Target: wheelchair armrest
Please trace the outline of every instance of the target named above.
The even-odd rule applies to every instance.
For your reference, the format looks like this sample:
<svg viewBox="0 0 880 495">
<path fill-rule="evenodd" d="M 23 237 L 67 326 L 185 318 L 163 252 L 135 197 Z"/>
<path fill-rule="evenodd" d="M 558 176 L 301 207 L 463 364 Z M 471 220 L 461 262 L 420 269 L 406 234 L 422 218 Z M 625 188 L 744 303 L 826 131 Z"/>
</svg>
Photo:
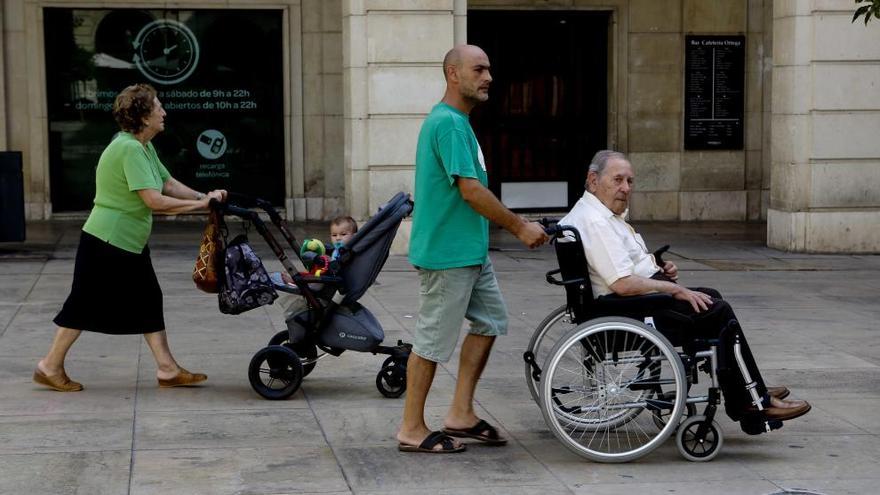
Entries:
<svg viewBox="0 0 880 495">
<path fill-rule="evenodd" d="M 637 307 L 640 312 L 647 312 L 665 309 L 668 309 L 674 299 L 672 295 L 663 293 L 648 294 L 632 296 L 620 296 L 612 294 L 595 299 L 594 303 L 604 310 L 613 310 L 625 313 L 629 312 L 630 308 Z"/>
<path fill-rule="evenodd" d="M 581 284 L 589 281 L 584 277 L 577 278 L 564 280 L 558 279 L 554 276 L 560 273 L 562 269 L 555 269 L 546 273 L 545 277 L 547 282 L 554 285 L 558 285 L 565 286 L 575 284 Z"/>
</svg>

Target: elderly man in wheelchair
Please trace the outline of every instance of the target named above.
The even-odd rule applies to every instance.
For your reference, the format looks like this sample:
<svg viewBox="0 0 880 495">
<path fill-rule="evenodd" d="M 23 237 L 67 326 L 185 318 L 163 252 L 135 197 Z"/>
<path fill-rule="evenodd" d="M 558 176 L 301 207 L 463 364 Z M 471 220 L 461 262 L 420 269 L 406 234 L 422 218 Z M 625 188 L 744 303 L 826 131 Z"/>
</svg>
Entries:
<svg viewBox="0 0 880 495">
<path fill-rule="evenodd" d="M 667 246 L 652 255 L 648 252 L 642 239 L 624 220 L 634 179 L 633 167 L 622 153 L 606 150 L 596 153 L 587 172 L 586 191 L 571 212 L 551 227 L 561 268 L 547 273 L 548 282 L 565 286 L 568 301 L 539 324 L 524 356 L 529 387 L 554 435 L 577 454 L 599 462 L 627 462 L 647 454 L 674 433 L 679 452 L 690 461 L 707 461 L 717 456 L 724 438 L 714 417 L 722 392 L 727 415 L 751 435 L 782 427 L 782 422 L 802 416 L 810 410 L 808 402 L 786 399 L 790 392 L 784 387 L 766 387 L 733 310 L 715 289 L 684 287 L 678 284 L 677 266 L 660 258 Z M 699 371 L 709 373 L 708 388 L 696 395 Z M 695 407 L 703 402 L 707 405 L 701 415 Z"/>
</svg>

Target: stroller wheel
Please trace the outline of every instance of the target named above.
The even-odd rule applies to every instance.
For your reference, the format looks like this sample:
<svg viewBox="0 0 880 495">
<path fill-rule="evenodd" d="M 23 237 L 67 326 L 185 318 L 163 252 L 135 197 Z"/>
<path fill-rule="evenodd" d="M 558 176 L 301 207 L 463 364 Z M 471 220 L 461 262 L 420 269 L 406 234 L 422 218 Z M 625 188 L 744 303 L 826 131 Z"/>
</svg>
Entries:
<svg viewBox="0 0 880 495">
<path fill-rule="evenodd" d="M 311 343 L 304 341 L 294 344 L 289 343 L 289 333 L 286 329 L 275 334 L 268 342 L 268 346 L 278 345 L 282 345 L 291 349 L 301 358 L 303 367 L 303 377 L 308 376 L 315 367 L 318 356 L 318 351 L 317 346 Z"/>
<path fill-rule="evenodd" d="M 406 390 L 406 366 L 394 363 L 393 358 L 389 358 L 382 367 L 376 378 L 376 384 L 378 389 L 383 396 L 390 398 L 399 398 Z"/>
<path fill-rule="evenodd" d="M 293 395 L 300 386 L 304 375 L 301 359 L 294 351 L 285 346 L 273 345 L 259 350 L 253 357 L 250 363 L 248 372 L 249 380 L 253 389 L 264 398 L 272 400 L 278 400 L 285 399 Z"/>
</svg>

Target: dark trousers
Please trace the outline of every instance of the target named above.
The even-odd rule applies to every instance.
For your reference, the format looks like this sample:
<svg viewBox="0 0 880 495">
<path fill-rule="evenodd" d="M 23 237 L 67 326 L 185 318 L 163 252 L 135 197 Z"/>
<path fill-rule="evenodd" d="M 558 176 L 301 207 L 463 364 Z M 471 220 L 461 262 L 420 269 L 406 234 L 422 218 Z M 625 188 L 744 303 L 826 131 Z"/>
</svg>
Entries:
<svg viewBox="0 0 880 495">
<path fill-rule="evenodd" d="M 697 313 L 688 302 L 672 299 L 668 307 L 659 310 L 655 307 L 642 313 L 636 307 L 631 315 L 643 318 L 649 316 L 653 317 L 656 328 L 676 346 L 691 347 L 699 340 L 716 339 L 720 341 L 717 348 L 718 381 L 725 400 L 725 410 L 732 420 L 737 421 L 741 418 L 744 411 L 753 403 L 734 353 L 734 346 L 737 336 L 740 344 L 742 356 L 751 378 L 757 385 L 756 390 L 759 397 L 766 399 L 767 390 L 741 328 L 731 307 L 716 290 L 708 288 L 690 288 L 693 290 L 705 293 L 712 297 L 714 304 L 707 310 Z"/>
</svg>

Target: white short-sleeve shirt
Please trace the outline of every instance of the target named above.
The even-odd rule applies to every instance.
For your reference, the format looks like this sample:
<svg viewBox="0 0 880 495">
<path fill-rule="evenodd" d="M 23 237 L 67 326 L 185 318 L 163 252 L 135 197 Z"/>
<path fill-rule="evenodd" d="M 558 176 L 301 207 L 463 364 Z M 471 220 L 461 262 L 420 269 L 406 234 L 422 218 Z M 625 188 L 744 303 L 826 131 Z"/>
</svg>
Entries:
<svg viewBox="0 0 880 495">
<path fill-rule="evenodd" d="M 621 278 L 632 275 L 636 275 L 648 278 L 660 270 L 654 259 L 653 255 L 649 253 L 643 240 L 625 220 L 626 211 L 621 215 L 616 215 L 591 193 L 586 191 L 569 213 L 559 221 L 560 225 L 575 227 L 581 236 L 588 263 L 592 289 L 594 298 L 613 293 L 609 286 Z"/>
</svg>

